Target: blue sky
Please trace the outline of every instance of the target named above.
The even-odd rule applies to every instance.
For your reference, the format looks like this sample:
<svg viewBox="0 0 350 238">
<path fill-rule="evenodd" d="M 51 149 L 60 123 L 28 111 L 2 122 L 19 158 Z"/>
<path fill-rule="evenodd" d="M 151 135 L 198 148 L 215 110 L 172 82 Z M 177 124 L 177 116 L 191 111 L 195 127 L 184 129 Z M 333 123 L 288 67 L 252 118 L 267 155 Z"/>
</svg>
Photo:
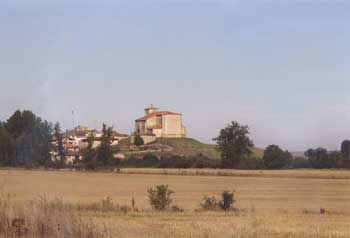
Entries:
<svg viewBox="0 0 350 238">
<path fill-rule="evenodd" d="M 178 0 L 130 1 L 102 0 L 88 1 L 0 0 L 0 80 L 1 84 L 0 105 L 0 120 L 4 120 L 16 109 L 30 109 L 48 120 L 61 122 L 65 129 L 73 126 L 71 111 L 75 110 L 75 122 L 92 127 L 100 126 L 103 122 L 113 125 L 119 131 L 128 133 L 132 131 L 134 119 L 142 115 L 144 107 L 153 104 L 163 109 L 182 112 L 190 136 L 209 143 L 219 130 L 233 119 L 250 126 L 252 138 L 257 146 L 264 147 L 269 144 L 278 144 L 288 150 L 300 150 L 318 146 L 335 149 L 343 139 L 350 138 L 350 30 L 350 2 L 337 0 L 238 0 L 194 1 Z"/>
</svg>

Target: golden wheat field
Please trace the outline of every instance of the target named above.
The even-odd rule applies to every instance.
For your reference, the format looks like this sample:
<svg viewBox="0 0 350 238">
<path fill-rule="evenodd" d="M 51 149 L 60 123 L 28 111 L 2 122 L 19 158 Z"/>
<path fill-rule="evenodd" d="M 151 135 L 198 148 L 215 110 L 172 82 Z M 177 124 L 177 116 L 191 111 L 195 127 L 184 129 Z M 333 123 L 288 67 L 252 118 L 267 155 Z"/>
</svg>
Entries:
<svg viewBox="0 0 350 238">
<path fill-rule="evenodd" d="M 109 196 L 115 204 L 131 207 L 131 201 L 134 197 L 136 209 L 132 211 L 108 211 L 76 209 L 82 219 L 96 224 L 96 228 L 104 232 L 102 237 L 253 237 L 350 237 L 350 171 L 320 171 L 316 170 L 272 171 L 205 170 L 124 169 L 116 173 L 103 173 L 56 171 L 0 170 L 0 187 L 2 194 L 8 195 L 12 203 L 21 204 L 44 197 L 48 200 L 60 199 L 75 206 L 87 206 L 93 203 L 97 203 Z M 172 203 L 185 210 L 182 212 L 155 212 L 149 207 L 147 197 L 147 189 L 160 184 L 168 184 L 171 189 L 175 191 Z M 201 211 L 199 204 L 204 196 L 218 195 L 224 190 L 235 191 L 235 212 Z"/>
</svg>

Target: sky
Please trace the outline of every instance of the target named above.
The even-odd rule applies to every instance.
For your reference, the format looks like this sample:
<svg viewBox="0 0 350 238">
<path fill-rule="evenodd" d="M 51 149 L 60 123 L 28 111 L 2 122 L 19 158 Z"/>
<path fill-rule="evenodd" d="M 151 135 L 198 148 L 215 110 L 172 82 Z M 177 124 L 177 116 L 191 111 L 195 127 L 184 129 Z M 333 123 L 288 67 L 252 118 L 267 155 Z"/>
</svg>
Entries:
<svg viewBox="0 0 350 238">
<path fill-rule="evenodd" d="M 251 137 L 257 147 L 265 147 L 270 144 L 277 144 L 285 149 L 297 151 L 320 146 L 330 149 L 337 149 L 343 139 L 350 138 L 350 1 L 342 0 L 133 0 L 0 0 L 0 120 L 5 120 L 17 109 L 27 109 L 52 122 L 59 121 L 64 129 L 80 124 L 99 129 L 103 122 L 114 126 L 115 130 L 125 133 L 132 133 L 134 126 L 134 120 L 144 114 L 143 109 L 152 104 L 164 110 L 181 112 L 189 136 L 208 143 L 231 121 L 249 125 Z"/>
</svg>

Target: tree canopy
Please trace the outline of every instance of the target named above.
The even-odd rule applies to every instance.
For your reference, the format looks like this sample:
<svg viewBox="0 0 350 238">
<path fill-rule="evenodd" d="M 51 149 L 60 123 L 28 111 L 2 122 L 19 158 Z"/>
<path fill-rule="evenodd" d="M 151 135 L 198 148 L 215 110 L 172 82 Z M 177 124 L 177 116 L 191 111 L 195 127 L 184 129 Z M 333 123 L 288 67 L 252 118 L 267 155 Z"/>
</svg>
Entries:
<svg viewBox="0 0 350 238">
<path fill-rule="evenodd" d="M 350 160 L 350 140 L 344 140 L 341 145 L 341 150 L 342 156 L 344 160 Z"/>
<path fill-rule="evenodd" d="M 51 123 L 49 123 L 36 116 L 32 111 L 21 111 L 17 110 L 6 122 L 2 124 L 0 131 L 1 143 L 0 149 L 1 163 L 8 166 L 11 165 L 17 166 L 30 165 L 44 165 L 50 160 L 50 146 L 52 127 Z"/>
<path fill-rule="evenodd" d="M 267 169 L 276 169 L 285 167 L 288 163 L 289 160 L 292 159 L 293 156 L 288 151 L 284 151 L 277 145 L 270 145 L 265 149 L 263 158 L 264 164 Z"/>
<path fill-rule="evenodd" d="M 217 146 L 221 154 L 222 163 L 224 167 L 233 168 L 237 168 L 240 162 L 240 160 L 244 158 L 244 156 L 251 154 L 250 148 L 254 146 L 253 141 L 249 137 L 249 129 L 247 125 L 241 125 L 237 122 L 234 121 L 225 128 L 220 131 L 219 136 L 213 139 L 217 144 Z"/>
</svg>

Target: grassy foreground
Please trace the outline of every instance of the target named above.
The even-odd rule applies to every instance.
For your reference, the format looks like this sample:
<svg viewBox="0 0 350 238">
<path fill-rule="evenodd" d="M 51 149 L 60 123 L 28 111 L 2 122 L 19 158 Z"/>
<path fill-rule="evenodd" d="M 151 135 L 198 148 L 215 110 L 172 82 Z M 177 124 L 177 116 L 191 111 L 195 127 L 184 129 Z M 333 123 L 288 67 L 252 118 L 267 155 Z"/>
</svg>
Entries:
<svg viewBox="0 0 350 238">
<path fill-rule="evenodd" d="M 350 237 L 350 228 L 348 224 L 350 217 L 350 173 L 346 171 L 322 171 L 312 170 L 290 171 L 263 171 L 263 177 L 259 171 L 231 171 L 235 176 L 174 175 L 144 174 L 85 173 L 81 172 L 45 171 L 10 170 L 0 170 L 0 182 L 2 194 L 10 194 L 11 202 L 20 206 L 28 201 L 37 199 L 44 196 L 49 200 L 60 198 L 70 206 L 78 218 L 74 218 L 76 222 L 85 226 L 92 222 L 94 229 L 103 231 L 103 237 L 251 237 Z M 154 212 L 150 210 L 147 201 L 146 189 L 159 184 L 169 184 L 170 188 L 174 190 L 174 204 L 185 209 L 183 213 L 169 212 Z M 209 212 L 197 211 L 203 195 L 217 195 L 223 190 L 235 190 L 238 212 Z M 130 207 L 132 197 L 134 197 L 138 211 L 106 209 L 102 210 L 96 206 L 90 205 L 110 196 L 114 203 L 124 207 Z M 237 176 L 238 173 L 249 174 L 249 176 Z M 85 207 L 90 209 L 77 209 L 73 207 Z M 326 211 L 320 214 L 321 207 Z"/>
</svg>

